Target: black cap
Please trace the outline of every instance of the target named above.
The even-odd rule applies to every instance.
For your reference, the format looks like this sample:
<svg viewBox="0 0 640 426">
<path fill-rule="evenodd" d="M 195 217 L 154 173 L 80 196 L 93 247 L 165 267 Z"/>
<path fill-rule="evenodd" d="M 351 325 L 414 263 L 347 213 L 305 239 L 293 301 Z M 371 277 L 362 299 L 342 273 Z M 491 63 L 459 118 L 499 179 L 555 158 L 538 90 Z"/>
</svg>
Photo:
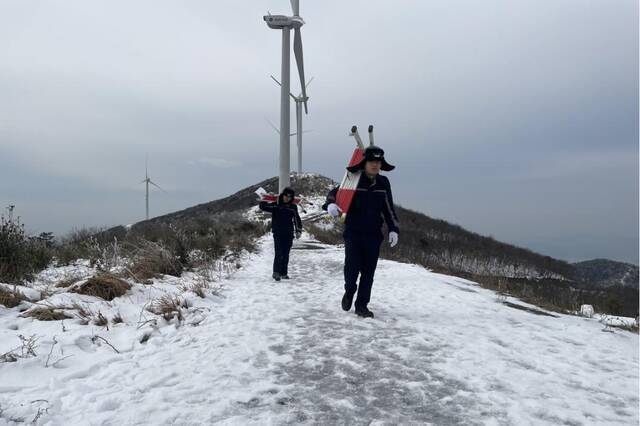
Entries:
<svg viewBox="0 0 640 426">
<path fill-rule="evenodd" d="M 286 195 L 290 197 L 294 197 L 295 193 L 295 192 L 292 188 L 288 187 L 285 187 L 282 192 L 282 195 Z"/>
<path fill-rule="evenodd" d="M 358 164 L 354 166 L 346 168 L 351 172 L 353 172 L 364 169 L 365 163 L 368 161 L 381 161 L 381 170 L 386 171 L 391 171 L 396 167 L 387 163 L 384 157 L 384 150 L 376 146 L 370 146 L 365 149 L 362 161 Z"/>
</svg>

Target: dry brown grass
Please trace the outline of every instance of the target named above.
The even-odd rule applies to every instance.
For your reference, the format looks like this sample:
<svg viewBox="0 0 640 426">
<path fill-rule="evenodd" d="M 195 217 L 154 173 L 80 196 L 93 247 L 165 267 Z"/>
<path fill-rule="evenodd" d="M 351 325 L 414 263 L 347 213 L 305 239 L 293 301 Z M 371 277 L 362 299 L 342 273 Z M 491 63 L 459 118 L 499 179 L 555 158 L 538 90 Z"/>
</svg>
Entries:
<svg viewBox="0 0 640 426">
<path fill-rule="evenodd" d="M 166 295 L 152 302 L 147 309 L 148 311 L 157 315 L 161 315 L 166 321 L 176 318 L 181 322 L 184 318 L 182 314 L 182 308 L 189 308 L 186 299 L 180 299 L 178 296 Z"/>
<path fill-rule="evenodd" d="M 112 319 L 113 324 L 124 323 L 124 321 L 122 317 L 120 312 L 118 312 Z"/>
<path fill-rule="evenodd" d="M 20 315 L 22 317 L 29 318 L 33 318 L 40 321 L 54 321 L 68 319 L 72 318 L 62 311 L 53 306 L 38 306 L 28 310 Z"/>
<path fill-rule="evenodd" d="M 23 293 L 19 292 L 16 288 L 9 290 L 2 286 L 0 286 L 0 304 L 8 308 L 12 308 L 19 305 L 23 301 L 28 299 Z"/>
<path fill-rule="evenodd" d="M 76 312 L 76 317 L 79 318 L 82 324 L 87 325 L 94 318 L 94 314 L 87 306 L 78 304 L 79 303 L 74 303 L 72 307 Z"/>
<path fill-rule="evenodd" d="M 94 322 L 95 325 L 100 326 L 107 327 L 108 329 L 108 321 L 106 317 L 100 312 L 97 313 L 99 314 L 95 317 Z"/>
<path fill-rule="evenodd" d="M 209 281 L 202 279 L 198 279 L 191 283 L 185 284 L 181 287 L 183 291 L 187 292 L 189 291 L 194 293 L 201 298 L 205 298 L 207 293 L 210 292 L 216 295 L 216 292 L 212 290 Z"/>
<path fill-rule="evenodd" d="M 99 297 L 105 300 L 110 301 L 117 297 L 123 296 L 131 287 L 130 284 L 113 275 L 106 273 L 102 273 L 88 279 L 85 283 L 71 290 L 74 292 L 81 294 Z"/>
<path fill-rule="evenodd" d="M 80 281 L 85 277 L 81 275 L 68 275 L 70 276 L 66 276 L 62 279 L 56 283 L 56 287 L 63 288 L 67 288 Z"/>
<path fill-rule="evenodd" d="M 137 281 L 147 283 L 153 278 L 163 275 L 181 276 L 183 266 L 172 252 L 158 243 L 147 241 L 141 241 L 138 246 L 134 249 L 133 262 L 131 266 L 128 270 L 132 276 Z"/>
<path fill-rule="evenodd" d="M 198 281 L 200 282 L 193 283 L 190 288 L 190 290 L 200 297 L 205 299 L 206 295 L 206 291 L 207 291 L 209 287 L 207 283 L 203 281 Z"/>
</svg>

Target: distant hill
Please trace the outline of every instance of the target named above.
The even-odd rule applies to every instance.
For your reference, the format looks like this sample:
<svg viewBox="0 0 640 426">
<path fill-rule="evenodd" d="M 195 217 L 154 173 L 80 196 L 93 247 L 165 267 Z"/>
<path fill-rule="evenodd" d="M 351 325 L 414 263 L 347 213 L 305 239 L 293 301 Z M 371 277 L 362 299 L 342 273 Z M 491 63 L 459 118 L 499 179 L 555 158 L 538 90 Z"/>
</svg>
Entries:
<svg viewBox="0 0 640 426">
<path fill-rule="evenodd" d="M 278 178 L 274 177 L 260 182 L 243 189 L 227 197 L 194 206 L 183 210 L 152 218 L 147 221 L 142 221 L 132 226 L 140 226 L 146 223 L 175 223 L 187 220 L 192 220 L 214 215 L 218 213 L 240 210 L 244 210 L 257 205 L 257 198 L 255 191 L 262 186 L 266 191 L 274 193 L 278 190 Z M 291 185 L 298 194 L 310 195 L 325 194 L 334 184 L 333 180 L 319 175 L 304 173 L 304 174 L 291 174 Z"/>
<path fill-rule="evenodd" d="M 625 287 L 639 288 L 639 267 L 632 264 L 614 261 L 606 259 L 595 259 L 593 260 L 585 261 L 573 263 L 575 270 L 575 274 L 576 278 L 582 281 L 590 283 L 600 288 L 604 288 L 619 285 Z"/>
</svg>

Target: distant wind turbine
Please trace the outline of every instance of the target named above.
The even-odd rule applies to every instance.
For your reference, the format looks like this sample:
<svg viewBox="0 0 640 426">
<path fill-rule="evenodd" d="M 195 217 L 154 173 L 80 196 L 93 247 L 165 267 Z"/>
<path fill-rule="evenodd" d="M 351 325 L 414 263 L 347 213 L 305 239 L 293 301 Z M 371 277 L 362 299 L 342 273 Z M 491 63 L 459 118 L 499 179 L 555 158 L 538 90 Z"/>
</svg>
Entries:
<svg viewBox="0 0 640 426">
<path fill-rule="evenodd" d="M 274 123 L 270 121 L 266 116 L 265 119 L 270 126 L 279 134 L 280 134 L 280 130 L 276 127 Z M 293 136 L 297 134 L 294 132 L 292 133 L 290 133 L 289 136 Z"/>
<path fill-rule="evenodd" d="M 291 134 L 290 136 L 297 135 L 298 163 L 298 173 L 302 173 L 302 134 L 308 132 L 302 130 L 302 106 L 309 98 L 308 96 L 304 97 L 301 92 L 296 98 L 290 91 L 289 93 L 290 97 L 296 102 L 296 132 Z M 271 74 L 271 78 L 281 87 L 282 87 L 281 83 Z M 314 77 L 313 77 L 305 84 L 305 89 L 307 89 Z"/>
<path fill-rule="evenodd" d="M 265 121 L 273 128 L 276 133 L 280 134 L 280 130 L 276 127 L 274 123 L 265 116 Z M 311 129 L 307 130 L 302 131 L 302 133 L 308 133 L 314 131 Z M 294 136 L 297 135 L 297 132 L 294 132 L 290 133 L 290 136 Z"/>
<path fill-rule="evenodd" d="M 145 183 L 146 185 L 146 220 L 149 220 L 149 184 L 156 186 L 159 189 L 164 192 L 166 192 L 158 185 L 151 180 L 148 174 L 148 159 L 146 159 L 145 162 L 145 179 L 139 183 Z"/>
</svg>

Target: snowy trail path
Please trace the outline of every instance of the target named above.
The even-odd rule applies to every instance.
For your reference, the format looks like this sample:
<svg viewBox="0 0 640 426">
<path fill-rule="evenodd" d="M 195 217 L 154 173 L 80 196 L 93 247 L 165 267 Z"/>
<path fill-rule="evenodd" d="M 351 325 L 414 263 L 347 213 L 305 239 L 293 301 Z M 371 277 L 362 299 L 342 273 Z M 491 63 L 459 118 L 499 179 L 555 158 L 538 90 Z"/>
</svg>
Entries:
<svg viewBox="0 0 640 426">
<path fill-rule="evenodd" d="M 447 425 L 498 424 L 638 425 L 638 336 L 627 332 L 603 333 L 597 321 L 565 316 L 558 318 L 539 316 L 496 303 L 495 294 L 463 279 L 431 273 L 419 267 L 383 261 L 379 265 L 370 306 L 377 318 L 363 319 L 341 310 L 343 250 L 329 245 L 291 251 L 290 281 L 271 281 L 272 241 L 267 237 L 261 241 L 261 251 L 226 283 L 221 298 L 214 300 L 205 320 L 198 327 L 164 327 L 146 343 L 126 353 L 109 355 L 90 366 L 53 377 L 45 384 L 20 389 L 21 400 L 48 399 L 49 411 L 42 424 L 302 424 L 424 424 Z M 0 401 L 11 390 L 0 385 Z"/>
</svg>

